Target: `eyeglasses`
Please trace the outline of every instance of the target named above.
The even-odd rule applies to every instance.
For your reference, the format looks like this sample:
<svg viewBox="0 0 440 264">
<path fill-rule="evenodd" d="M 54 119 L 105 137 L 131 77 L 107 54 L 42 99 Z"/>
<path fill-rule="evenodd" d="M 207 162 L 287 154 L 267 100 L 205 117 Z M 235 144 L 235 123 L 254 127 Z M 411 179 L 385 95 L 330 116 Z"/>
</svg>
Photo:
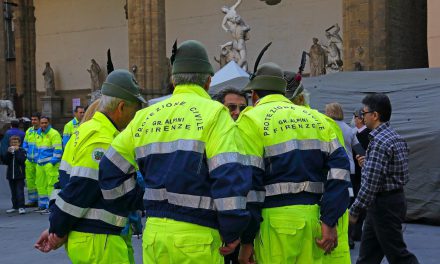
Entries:
<svg viewBox="0 0 440 264">
<path fill-rule="evenodd" d="M 247 106 L 247 105 L 230 104 L 229 104 L 225 106 L 229 109 L 230 112 L 236 111 L 237 107 L 241 113 Z"/>
<path fill-rule="evenodd" d="M 366 111 L 368 112 L 361 111 L 360 116 L 360 117 L 364 117 L 365 115 L 366 114 L 376 112 L 374 111 Z"/>
</svg>

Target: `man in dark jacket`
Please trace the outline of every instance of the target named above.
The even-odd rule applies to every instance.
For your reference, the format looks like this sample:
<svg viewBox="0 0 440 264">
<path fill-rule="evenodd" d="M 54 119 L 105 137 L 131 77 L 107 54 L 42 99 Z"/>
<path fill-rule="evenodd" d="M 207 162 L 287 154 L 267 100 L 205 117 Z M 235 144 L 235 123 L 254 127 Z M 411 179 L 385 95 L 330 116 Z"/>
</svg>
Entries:
<svg viewBox="0 0 440 264">
<path fill-rule="evenodd" d="M 366 150 L 370 141 L 368 136 L 372 129 L 367 128 L 361 116 L 362 107 L 358 108 L 353 114 L 354 123 L 356 131 L 356 136 L 363 149 Z M 362 212 L 359 216 L 359 218 L 356 224 L 350 226 L 349 237 L 350 243 L 350 247 L 354 249 L 354 241 L 360 241 L 361 239 L 363 222 L 365 218 L 365 212 Z M 355 156 L 360 153 L 353 153 L 354 158 L 356 162 L 355 163 L 355 172 L 354 177 L 351 177 L 352 187 L 353 185 L 354 198 L 356 198 L 360 188 L 361 182 L 361 168 L 356 160 Z"/>
<path fill-rule="evenodd" d="M 5 212 L 7 213 L 14 213 L 18 208 L 19 214 L 23 214 L 26 212 L 24 208 L 24 189 L 25 167 L 26 153 L 24 149 L 20 147 L 21 141 L 19 136 L 11 136 L 9 140 L 9 147 L 7 148 L 7 152 L 5 156 L 5 164 L 8 165 L 7 174 L 7 179 L 8 179 L 11 192 L 11 199 L 13 207 Z"/>
</svg>

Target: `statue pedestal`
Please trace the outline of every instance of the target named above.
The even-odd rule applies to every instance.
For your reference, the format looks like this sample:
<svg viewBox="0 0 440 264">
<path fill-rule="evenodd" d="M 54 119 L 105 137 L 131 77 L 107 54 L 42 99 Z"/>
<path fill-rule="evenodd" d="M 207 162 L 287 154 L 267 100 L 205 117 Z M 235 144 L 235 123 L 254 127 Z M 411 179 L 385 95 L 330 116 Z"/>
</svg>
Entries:
<svg viewBox="0 0 440 264">
<path fill-rule="evenodd" d="M 62 106 L 63 100 L 64 99 L 58 96 L 43 96 L 45 97 L 41 97 L 42 109 L 42 114 L 43 116 L 47 116 L 53 119 L 55 119 L 63 116 Z"/>
</svg>

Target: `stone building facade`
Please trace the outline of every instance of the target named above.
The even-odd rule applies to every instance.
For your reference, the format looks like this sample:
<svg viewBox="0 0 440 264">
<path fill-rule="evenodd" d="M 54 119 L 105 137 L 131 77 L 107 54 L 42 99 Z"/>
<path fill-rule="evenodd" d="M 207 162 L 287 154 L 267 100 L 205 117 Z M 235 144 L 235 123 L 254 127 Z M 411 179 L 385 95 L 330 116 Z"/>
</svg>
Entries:
<svg viewBox="0 0 440 264">
<path fill-rule="evenodd" d="M 170 53 L 171 46 L 177 36 L 178 42 L 191 38 L 199 39 L 207 45 L 210 58 L 218 55 L 220 45 L 227 41 L 229 36 L 219 26 L 224 15 L 219 11 L 222 5 L 232 6 L 236 0 L 194 0 L 189 1 L 171 0 L 58 0 L 0 0 L 1 7 L 13 4 L 13 31 L 15 58 L 6 59 L 7 31 L 0 31 L 0 95 L 3 99 L 10 98 L 14 100 L 19 115 L 29 115 L 32 111 L 41 110 L 40 98 L 44 93 L 41 73 L 45 62 L 50 60 L 55 72 L 56 94 L 63 99 L 63 122 L 69 118 L 73 98 L 80 98 L 82 104 L 87 104 L 90 82 L 86 69 L 90 66 L 90 59 L 95 58 L 101 66 L 103 80 L 106 75 L 106 50 L 111 48 L 114 67 L 133 69 L 147 99 L 170 93 L 167 86 L 169 70 L 167 57 Z M 297 69 L 302 50 L 308 50 L 315 36 L 325 43 L 324 29 L 337 22 L 343 30 L 344 50 L 344 70 L 381 70 L 428 67 L 427 31 L 427 13 L 435 13 L 427 9 L 440 7 L 428 3 L 436 0 L 407 1 L 395 0 L 376 1 L 372 0 L 325 0 L 319 1 L 297 0 L 283 0 L 276 5 L 267 5 L 262 1 L 244 0 L 238 11 L 251 27 L 250 38 L 248 42 L 249 66 L 253 67 L 253 59 L 268 41 L 275 42 L 264 59 L 276 61 L 284 68 Z M 5 12 L 0 12 L 0 29 L 5 28 Z"/>
</svg>

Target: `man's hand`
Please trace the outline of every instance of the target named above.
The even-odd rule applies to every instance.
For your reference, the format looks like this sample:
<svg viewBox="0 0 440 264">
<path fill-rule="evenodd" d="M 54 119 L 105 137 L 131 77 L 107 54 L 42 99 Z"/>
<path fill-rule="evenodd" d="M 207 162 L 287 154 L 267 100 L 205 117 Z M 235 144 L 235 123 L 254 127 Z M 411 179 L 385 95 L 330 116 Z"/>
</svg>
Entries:
<svg viewBox="0 0 440 264">
<path fill-rule="evenodd" d="M 61 246 L 65 243 L 67 239 L 67 235 L 63 237 L 58 237 L 56 234 L 52 233 L 51 233 L 48 238 L 49 240 L 49 244 L 53 249 L 54 250 L 58 249 Z"/>
<path fill-rule="evenodd" d="M 253 252 L 254 254 L 253 245 L 251 244 L 242 244 L 240 250 L 238 260 L 240 264 L 255 264 L 255 262 L 253 258 Z"/>
<path fill-rule="evenodd" d="M 50 235 L 48 229 L 47 229 L 43 231 L 40 236 L 36 243 L 35 242 L 34 247 L 42 252 L 46 253 L 54 249 L 52 247 L 49 243 L 49 237 Z"/>
<path fill-rule="evenodd" d="M 329 254 L 333 249 L 337 247 L 338 242 L 337 239 L 337 235 L 336 226 L 332 228 L 324 223 L 321 223 L 322 236 L 321 240 L 317 239 L 316 242 L 319 247 L 324 250 L 326 254 Z"/>
<path fill-rule="evenodd" d="M 238 239 L 230 243 L 225 246 L 220 247 L 220 252 L 223 256 L 228 255 L 234 252 L 235 248 L 239 245 L 240 241 L 239 239 Z"/>
<path fill-rule="evenodd" d="M 358 216 L 354 216 L 350 214 L 349 215 L 349 223 L 352 224 L 356 224 L 358 220 Z"/>
<path fill-rule="evenodd" d="M 365 156 L 356 155 L 356 158 L 360 167 L 364 167 L 363 166 L 365 162 Z"/>
</svg>

